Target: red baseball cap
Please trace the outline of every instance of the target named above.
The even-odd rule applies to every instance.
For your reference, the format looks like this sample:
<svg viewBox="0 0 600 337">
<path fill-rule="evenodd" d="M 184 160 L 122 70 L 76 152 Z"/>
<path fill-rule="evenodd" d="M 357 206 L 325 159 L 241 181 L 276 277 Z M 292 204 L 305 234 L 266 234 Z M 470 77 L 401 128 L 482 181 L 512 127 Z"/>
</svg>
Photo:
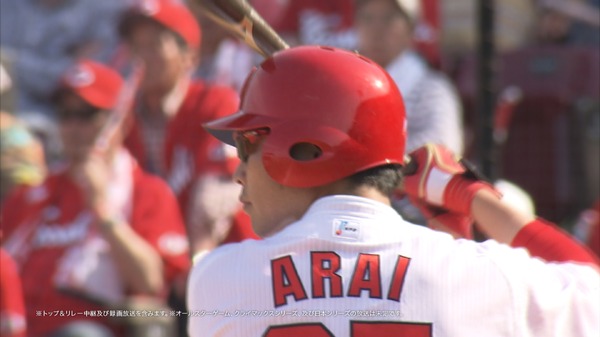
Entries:
<svg viewBox="0 0 600 337">
<path fill-rule="evenodd" d="M 153 20 L 157 22 L 166 28 L 180 35 L 192 49 L 196 49 L 200 46 L 201 38 L 201 32 L 199 24 L 195 17 L 185 4 L 177 0 L 136 0 L 134 5 L 125 15 L 121 21 L 120 26 L 120 31 L 123 36 L 127 35 L 131 27 L 136 22 L 135 18 L 141 16 Z"/>
<path fill-rule="evenodd" d="M 123 80 L 119 73 L 106 65 L 89 60 L 81 60 L 71 67 L 63 74 L 59 91 L 69 90 L 79 96 L 89 104 L 97 108 L 108 110 L 114 108 L 116 104 L 123 85 Z"/>
</svg>

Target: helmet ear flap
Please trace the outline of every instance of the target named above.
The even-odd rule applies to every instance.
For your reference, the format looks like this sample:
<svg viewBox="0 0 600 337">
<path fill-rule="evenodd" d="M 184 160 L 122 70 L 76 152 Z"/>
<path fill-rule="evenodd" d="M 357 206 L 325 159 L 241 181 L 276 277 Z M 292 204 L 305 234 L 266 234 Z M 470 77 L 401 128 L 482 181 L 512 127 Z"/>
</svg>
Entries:
<svg viewBox="0 0 600 337">
<path fill-rule="evenodd" d="M 293 145 L 290 149 L 289 154 L 292 159 L 299 161 L 308 161 L 318 159 L 323 153 L 323 151 L 318 145 L 307 142 L 301 142 Z"/>
<path fill-rule="evenodd" d="M 345 133 L 338 129 L 328 126 L 319 126 L 309 122 L 295 122 L 291 121 L 273 128 L 263 144 L 263 163 L 266 170 L 273 179 L 281 184 L 296 187 L 307 187 L 305 176 L 311 176 L 311 186 L 315 186 L 332 181 L 340 174 L 339 170 L 329 169 L 329 166 L 339 166 L 338 158 L 347 157 L 343 154 L 352 148 L 351 143 L 355 146 L 354 141 Z"/>
</svg>

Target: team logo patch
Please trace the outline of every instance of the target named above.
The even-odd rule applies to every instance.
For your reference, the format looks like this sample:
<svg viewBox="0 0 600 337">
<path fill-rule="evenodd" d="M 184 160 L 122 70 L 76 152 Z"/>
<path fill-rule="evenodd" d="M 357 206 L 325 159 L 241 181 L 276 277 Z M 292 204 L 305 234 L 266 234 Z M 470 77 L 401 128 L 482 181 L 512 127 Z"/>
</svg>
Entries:
<svg viewBox="0 0 600 337">
<path fill-rule="evenodd" d="M 334 219 L 332 224 L 333 236 L 336 237 L 351 239 L 358 240 L 360 233 L 360 224 L 356 222 L 345 220 L 338 219 Z"/>
<path fill-rule="evenodd" d="M 71 86 L 77 88 L 87 86 L 93 83 L 95 79 L 94 73 L 89 68 L 84 65 L 79 65 L 69 69 L 66 74 L 65 77 L 66 82 Z"/>
</svg>

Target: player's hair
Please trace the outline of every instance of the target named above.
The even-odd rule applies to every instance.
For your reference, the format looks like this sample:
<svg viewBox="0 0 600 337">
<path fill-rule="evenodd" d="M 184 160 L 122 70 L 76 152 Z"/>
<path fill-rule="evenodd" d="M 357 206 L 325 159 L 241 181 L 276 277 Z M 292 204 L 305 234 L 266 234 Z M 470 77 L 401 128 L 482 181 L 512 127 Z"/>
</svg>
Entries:
<svg viewBox="0 0 600 337">
<path fill-rule="evenodd" d="M 402 167 L 396 164 L 391 164 L 374 167 L 357 173 L 349 177 L 349 182 L 356 187 L 360 186 L 364 186 L 376 188 L 378 191 L 387 196 L 391 196 L 393 192 L 397 189 L 403 178 Z"/>
</svg>

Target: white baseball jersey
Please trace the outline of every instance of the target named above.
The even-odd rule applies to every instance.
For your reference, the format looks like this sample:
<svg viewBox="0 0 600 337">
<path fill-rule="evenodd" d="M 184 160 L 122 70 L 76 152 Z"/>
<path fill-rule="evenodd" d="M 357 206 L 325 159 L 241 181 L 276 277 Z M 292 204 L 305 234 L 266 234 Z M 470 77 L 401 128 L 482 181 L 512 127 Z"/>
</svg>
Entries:
<svg viewBox="0 0 600 337">
<path fill-rule="evenodd" d="M 600 276 L 592 267 L 570 263 L 545 263 L 529 256 L 525 249 L 514 249 L 493 241 L 482 243 L 466 240 L 454 240 L 449 235 L 407 223 L 391 208 L 379 202 L 354 196 L 331 196 L 317 200 L 302 219 L 269 238 L 222 246 L 202 259 L 194 266 L 190 277 L 188 295 L 190 337 L 249 337 L 259 336 L 274 337 L 335 337 L 399 336 L 422 337 L 458 336 L 462 337 L 529 336 L 597 336 L 600 329 Z"/>
</svg>

